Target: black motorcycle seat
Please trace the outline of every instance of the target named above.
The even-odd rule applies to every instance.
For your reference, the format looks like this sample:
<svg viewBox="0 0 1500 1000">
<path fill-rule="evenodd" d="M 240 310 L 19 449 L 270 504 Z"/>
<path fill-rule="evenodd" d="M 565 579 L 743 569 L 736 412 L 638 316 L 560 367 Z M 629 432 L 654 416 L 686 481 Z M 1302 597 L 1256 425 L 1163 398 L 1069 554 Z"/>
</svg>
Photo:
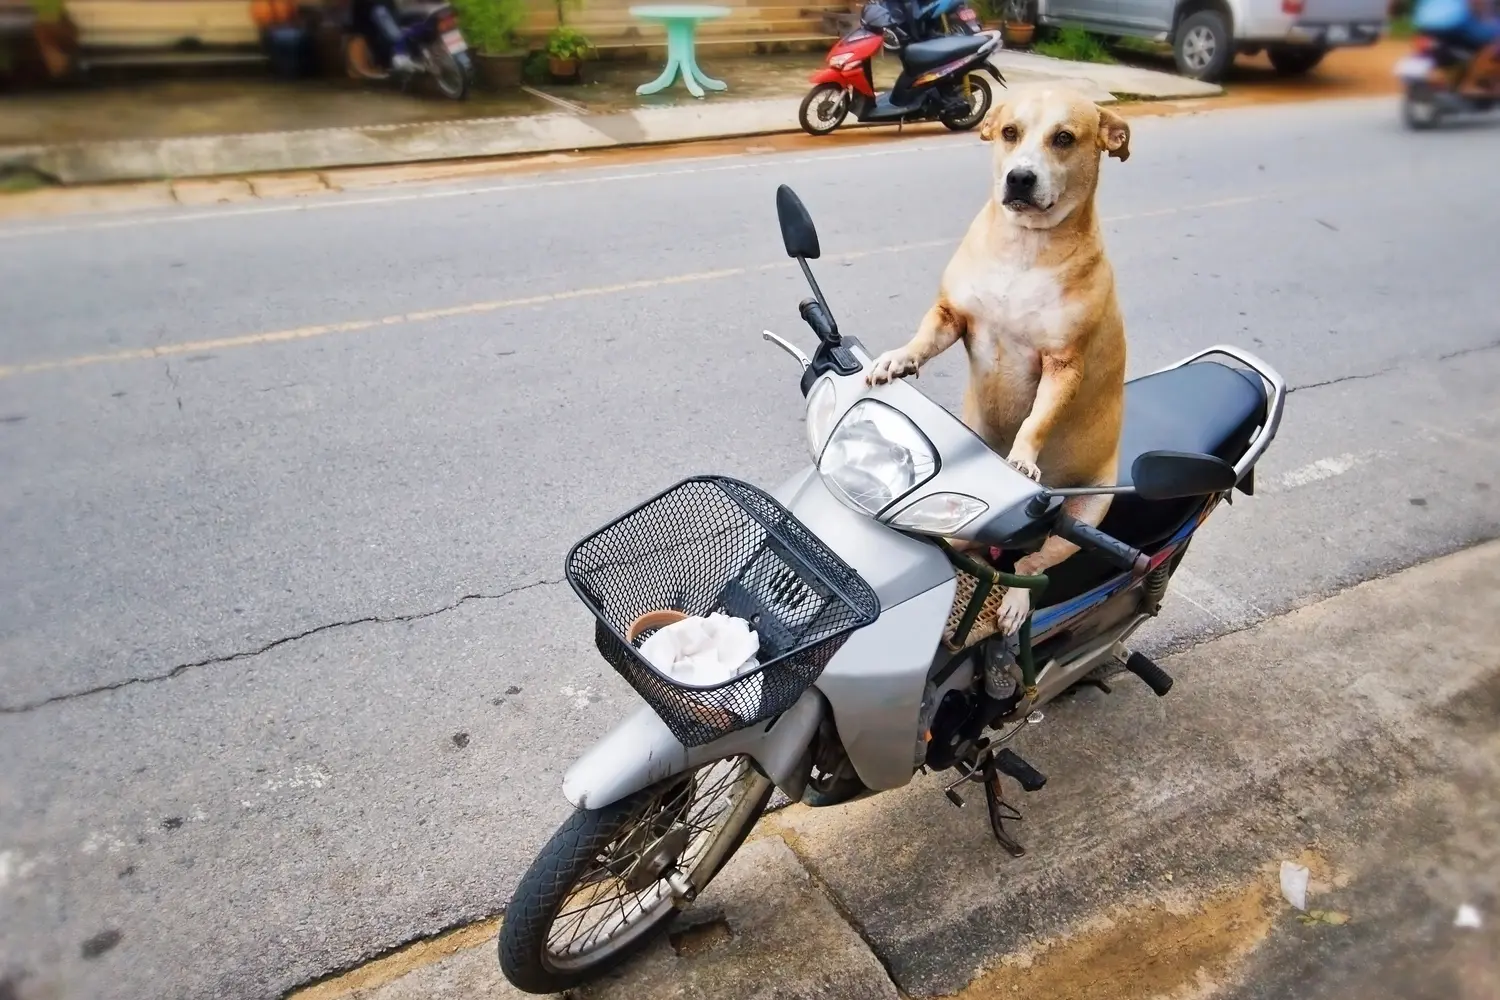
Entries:
<svg viewBox="0 0 1500 1000">
<path fill-rule="evenodd" d="M 901 52 L 901 60 L 904 67 L 915 72 L 920 72 L 934 69 L 944 64 L 977 53 L 991 40 L 983 35 L 948 36 L 909 44 Z"/>
<path fill-rule="evenodd" d="M 1268 402 L 1263 382 L 1253 374 L 1215 362 L 1201 362 L 1127 381 L 1124 396 L 1124 416 L 1119 463 L 1119 483 L 1132 486 L 1132 464 L 1143 452 L 1159 450 L 1210 454 L 1232 463 L 1244 456 L 1253 433 L 1265 420 Z M 1150 552 L 1167 541 L 1203 508 L 1203 498 L 1155 501 L 1123 494 L 1114 499 L 1100 529 L 1134 546 Z M 1079 553 L 1049 571 L 1050 582 L 1041 605 L 1053 605 L 1083 593 L 1119 572 L 1113 566 L 1087 553 Z"/>
</svg>

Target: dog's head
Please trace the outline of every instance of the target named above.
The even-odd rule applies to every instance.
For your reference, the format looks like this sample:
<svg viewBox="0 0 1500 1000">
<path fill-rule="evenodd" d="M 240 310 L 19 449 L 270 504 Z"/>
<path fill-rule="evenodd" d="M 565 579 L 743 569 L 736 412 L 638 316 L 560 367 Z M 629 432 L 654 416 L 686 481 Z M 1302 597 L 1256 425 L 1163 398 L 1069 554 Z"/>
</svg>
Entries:
<svg viewBox="0 0 1500 1000">
<path fill-rule="evenodd" d="M 1130 128 L 1125 119 L 1077 94 L 1052 89 L 1024 93 L 1012 102 L 997 105 L 981 124 L 981 139 L 994 143 L 994 200 L 1014 222 L 1029 228 L 1053 228 L 1094 196 L 1102 152 L 1125 161 L 1129 155 Z"/>
</svg>

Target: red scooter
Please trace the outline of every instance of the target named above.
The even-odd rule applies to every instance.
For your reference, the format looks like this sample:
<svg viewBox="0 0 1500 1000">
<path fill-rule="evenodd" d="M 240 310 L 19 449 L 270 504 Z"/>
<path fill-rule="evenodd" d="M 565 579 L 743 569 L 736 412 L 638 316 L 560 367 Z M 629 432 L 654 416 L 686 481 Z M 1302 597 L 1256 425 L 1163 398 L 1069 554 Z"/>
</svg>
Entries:
<svg viewBox="0 0 1500 1000">
<path fill-rule="evenodd" d="M 860 27 L 841 38 L 828 54 L 825 67 L 811 76 L 812 87 L 799 107 L 799 122 L 803 130 L 812 135 L 826 135 L 840 126 L 851 111 L 859 123 L 874 124 L 939 121 L 952 131 L 966 131 L 980 124 L 992 106 L 993 94 L 988 82 L 977 71 L 987 72 L 1003 86 L 1005 80 L 988 59 L 1002 45 L 999 31 L 981 31 L 900 44 L 890 12 L 883 4 L 872 3 L 863 10 Z M 872 61 L 883 46 L 897 50 L 903 70 L 890 91 L 877 94 L 874 88 Z"/>
</svg>

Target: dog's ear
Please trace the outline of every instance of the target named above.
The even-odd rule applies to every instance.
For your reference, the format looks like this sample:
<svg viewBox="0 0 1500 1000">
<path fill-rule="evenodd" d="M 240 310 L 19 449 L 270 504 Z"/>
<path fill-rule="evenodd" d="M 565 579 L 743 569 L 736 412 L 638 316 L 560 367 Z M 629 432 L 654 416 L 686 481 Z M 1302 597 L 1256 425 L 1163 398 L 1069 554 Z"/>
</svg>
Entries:
<svg viewBox="0 0 1500 1000">
<path fill-rule="evenodd" d="M 1111 156 L 1124 161 L 1128 160 L 1129 154 L 1130 126 L 1122 117 L 1107 109 L 1099 107 L 1098 148 Z"/>
<path fill-rule="evenodd" d="M 997 103 L 988 113 L 981 123 L 979 131 L 981 140 L 986 142 L 993 141 L 1000 126 L 1000 120 L 1004 110 L 1004 106 Z"/>
</svg>

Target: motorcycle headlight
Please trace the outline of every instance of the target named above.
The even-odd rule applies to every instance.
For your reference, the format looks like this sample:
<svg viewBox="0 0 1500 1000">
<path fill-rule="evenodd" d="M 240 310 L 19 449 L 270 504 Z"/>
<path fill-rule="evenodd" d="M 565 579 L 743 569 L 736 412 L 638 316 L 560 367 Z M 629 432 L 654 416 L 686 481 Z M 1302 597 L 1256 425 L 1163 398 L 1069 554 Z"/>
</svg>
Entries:
<svg viewBox="0 0 1500 1000">
<path fill-rule="evenodd" d="M 890 406 L 871 399 L 862 399 L 849 410 L 831 434 L 818 462 L 819 471 L 825 482 L 846 502 L 870 515 L 876 515 L 897 499 L 932 477 L 937 472 L 937 457 L 932 445 L 912 421 Z"/>
<path fill-rule="evenodd" d="M 948 493 L 938 493 L 922 498 L 889 520 L 892 526 L 931 535 L 950 535 L 958 531 L 988 509 L 987 504 L 975 498 L 960 494 Z"/>
<path fill-rule="evenodd" d="M 820 455 L 832 429 L 835 416 L 836 396 L 831 380 L 825 377 L 817 382 L 808 396 L 805 417 L 806 430 L 811 458 L 816 462 Z"/>
</svg>

